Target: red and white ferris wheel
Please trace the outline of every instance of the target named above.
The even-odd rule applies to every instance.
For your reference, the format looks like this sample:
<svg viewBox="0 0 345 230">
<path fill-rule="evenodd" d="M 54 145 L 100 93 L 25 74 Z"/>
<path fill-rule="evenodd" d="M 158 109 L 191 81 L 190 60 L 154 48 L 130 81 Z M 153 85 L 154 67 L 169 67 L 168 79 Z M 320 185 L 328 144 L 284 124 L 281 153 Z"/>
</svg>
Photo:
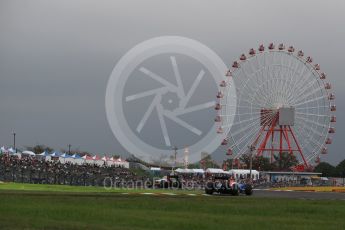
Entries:
<svg viewBox="0 0 345 230">
<path fill-rule="evenodd" d="M 233 62 L 232 67 L 227 71 L 225 80 L 220 83 L 220 90 L 217 95 L 217 103 L 215 107 L 217 114 L 215 120 L 218 125 L 217 132 L 225 137 L 221 144 L 226 148 L 227 155 L 232 155 L 235 160 L 252 149 L 256 156 L 264 156 L 272 160 L 283 153 L 289 153 L 295 156 L 303 168 L 319 163 L 321 154 L 327 154 L 327 145 L 332 143 L 332 136 L 335 132 L 334 124 L 336 120 L 334 113 L 336 109 L 334 101 L 336 96 L 331 90 L 331 84 L 326 81 L 326 74 L 320 71 L 320 65 L 313 63 L 313 59 L 309 56 L 304 55 L 303 51 L 296 51 L 292 46 L 285 48 L 284 44 L 280 44 L 276 47 L 272 42 L 267 48 L 260 44 L 258 50 L 250 49 L 248 54 L 242 54 L 238 61 Z M 233 99 L 233 83 L 236 90 L 236 103 L 230 103 Z"/>
</svg>

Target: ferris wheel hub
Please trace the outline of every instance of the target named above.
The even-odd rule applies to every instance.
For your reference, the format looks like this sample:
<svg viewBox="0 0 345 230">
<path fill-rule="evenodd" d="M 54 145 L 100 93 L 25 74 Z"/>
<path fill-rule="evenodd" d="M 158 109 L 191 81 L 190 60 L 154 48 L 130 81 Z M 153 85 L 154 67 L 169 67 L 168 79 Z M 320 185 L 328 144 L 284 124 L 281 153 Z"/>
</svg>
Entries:
<svg viewBox="0 0 345 230">
<path fill-rule="evenodd" d="M 265 108 L 261 109 L 261 126 L 267 126 L 272 124 L 275 119 L 275 117 L 277 121 L 275 125 L 284 126 L 294 126 L 295 120 L 295 108 L 293 107 L 280 107 L 276 108 L 270 109 Z"/>
<path fill-rule="evenodd" d="M 278 109 L 279 116 L 278 121 L 279 119 L 278 124 L 281 125 L 285 125 L 294 126 L 295 116 L 295 108 L 293 107 L 282 107 Z"/>
</svg>

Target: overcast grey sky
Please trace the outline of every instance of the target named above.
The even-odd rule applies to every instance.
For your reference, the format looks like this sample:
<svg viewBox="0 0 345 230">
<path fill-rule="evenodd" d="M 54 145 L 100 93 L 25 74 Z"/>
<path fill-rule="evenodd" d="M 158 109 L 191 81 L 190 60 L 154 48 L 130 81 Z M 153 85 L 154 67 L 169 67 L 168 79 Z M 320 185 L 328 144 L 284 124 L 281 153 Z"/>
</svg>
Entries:
<svg viewBox="0 0 345 230">
<path fill-rule="evenodd" d="M 329 81 L 333 84 L 337 99 L 337 131 L 333 145 L 329 147 L 329 154 L 323 159 L 332 163 L 336 163 L 345 157 L 342 146 L 345 133 L 345 123 L 341 115 L 345 113 L 345 83 L 344 78 L 345 4 L 344 0 L 317 1 L 285 0 L 246 1 L 214 0 L 210 1 L 194 0 L 145 0 L 106 1 L 102 0 L 31 0 L 27 1 L 11 0 L 0 0 L 0 106 L 1 110 L 0 127 L 0 145 L 10 146 L 12 142 L 11 131 L 16 130 L 18 146 L 45 144 L 57 149 L 64 148 L 70 143 L 76 148 L 96 153 L 126 153 L 113 136 L 106 119 L 104 104 L 105 89 L 111 72 L 118 60 L 136 44 L 156 36 L 171 35 L 183 36 L 200 41 L 215 51 L 227 64 L 252 47 L 256 48 L 260 43 L 283 42 L 304 50 L 306 54 L 313 56 L 315 60 L 328 75 Z"/>
</svg>

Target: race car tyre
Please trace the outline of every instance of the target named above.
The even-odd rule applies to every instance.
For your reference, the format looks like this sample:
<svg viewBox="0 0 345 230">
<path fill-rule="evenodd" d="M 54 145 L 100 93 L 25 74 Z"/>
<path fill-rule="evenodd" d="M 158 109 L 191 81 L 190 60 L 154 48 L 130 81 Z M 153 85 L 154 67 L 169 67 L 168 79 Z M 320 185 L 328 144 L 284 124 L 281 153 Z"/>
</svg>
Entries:
<svg viewBox="0 0 345 230">
<path fill-rule="evenodd" d="M 247 184 L 245 188 L 245 193 L 248 197 L 249 196 L 253 194 L 253 190 L 252 185 L 248 184 Z"/>
<path fill-rule="evenodd" d="M 232 187 L 232 195 L 237 196 L 238 196 L 240 192 L 239 189 L 240 191 L 238 184 L 233 184 Z"/>
<path fill-rule="evenodd" d="M 161 181 L 161 186 L 160 187 L 164 189 L 167 188 L 169 188 L 169 183 L 166 181 Z"/>
<path fill-rule="evenodd" d="M 208 182 L 206 185 L 205 189 L 205 193 L 209 195 L 212 195 L 214 191 L 214 187 L 212 186 L 214 186 L 213 182 Z"/>
</svg>

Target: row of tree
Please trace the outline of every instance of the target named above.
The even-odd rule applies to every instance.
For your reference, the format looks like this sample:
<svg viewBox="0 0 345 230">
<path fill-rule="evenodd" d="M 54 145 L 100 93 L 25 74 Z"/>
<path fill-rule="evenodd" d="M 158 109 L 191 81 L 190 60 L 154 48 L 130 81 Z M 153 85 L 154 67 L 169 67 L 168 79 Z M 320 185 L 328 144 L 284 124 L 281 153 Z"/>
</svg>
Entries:
<svg viewBox="0 0 345 230">
<path fill-rule="evenodd" d="M 272 160 L 262 156 L 254 156 L 252 160 L 252 168 L 256 170 L 263 171 L 291 171 L 291 168 L 297 165 L 298 161 L 295 156 L 287 153 L 282 153 L 281 157 L 279 156 L 274 156 Z M 208 155 L 199 162 L 194 164 L 189 164 L 189 168 L 222 168 L 226 169 L 237 168 L 249 168 L 250 164 L 250 154 L 243 154 L 237 163 L 234 159 L 228 159 L 223 161 L 222 166 L 212 159 L 211 155 Z"/>
<path fill-rule="evenodd" d="M 261 156 L 257 156 L 253 157 L 252 164 L 253 169 L 264 171 L 291 171 L 293 167 L 297 165 L 298 161 L 295 156 L 287 153 L 282 153 L 281 157 L 279 156 L 274 156 L 274 159 L 271 161 L 267 158 Z M 322 176 L 327 177 L 345 177 L 345 159 L 338 164 L 338 165 L 334 166 L 326 162 L 322 162 L 313 168 L 307 169 L 305 170 L 310 170 L 314 172 L 318 172 L 322 173 Z M 240 160 L 246 166 L 250 165 L 250 155 L 243 155 Z M 232 160 L 228 160 L 228 165 L 232 164 Z"/>
<path fill-rule="evenodd" d="M 322 173 L 322 176 L 329 177 L 340 177 L 344 178 L 345 176 L 345 159 L 338 164 L 339 165 L 334 166 L 326 162 L 322 162 L 315 167 L 314 171 Z"/>
<path fill-rule="evenodd" d="M 297 165 L 298 161 L 294 155 L 287 153 L 284 152 L 280 155 L 274 155 L 272 160 L 266 157 L 261 156 L 257 156 L 253 157 L 252 162 L 252 168 L 261 171 L 291 171 L 293 167 Z M 250 156 L 249 154 L 245 154 L 241 156 L 240 161 L 241 162 L 248 168 L 249 168 L 250 162 Z"/>
</svg>

